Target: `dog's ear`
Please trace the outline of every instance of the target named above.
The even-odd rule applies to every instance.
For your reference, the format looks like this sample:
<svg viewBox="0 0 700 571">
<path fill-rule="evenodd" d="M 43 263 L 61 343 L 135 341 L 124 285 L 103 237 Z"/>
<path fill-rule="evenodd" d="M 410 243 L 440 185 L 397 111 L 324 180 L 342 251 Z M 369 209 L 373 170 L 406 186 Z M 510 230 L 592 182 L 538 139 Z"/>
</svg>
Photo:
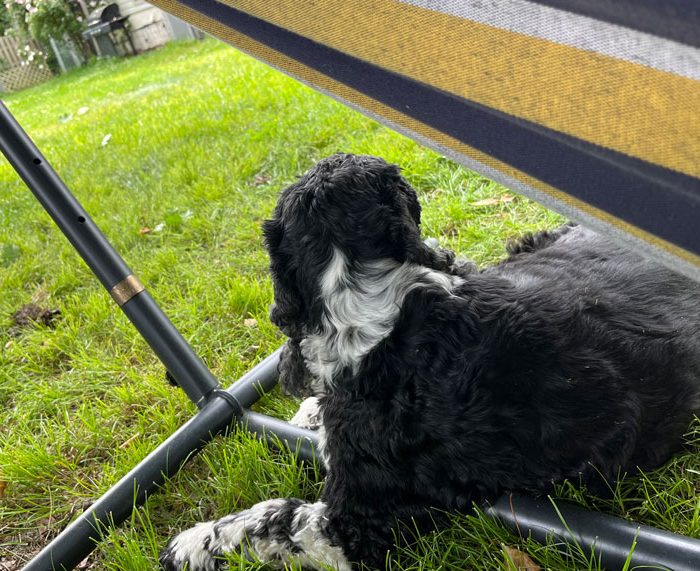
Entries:
<svg viewBox="0 0 700 571">
<path fill-rule="evenodd" d="M 394 166 L 395 176 L 388 186 L 391 190 L 393 218 L 390 229 L 390 238 L 398 253 L 397 258 L 401 261 L 407 261 L 442 271 L 449 271 L 455 259 L 454 253 L 448 250 L 434 249 L 426 245 L 420 236 L 421 208 L 416 191 L 410 185 L 399 173 L 398 168 Z"/>
<path fill-rule="evenodd" d="M 304 316 L 304 305 L 302 297 L 298 291 L 295 270 L 292 263 L 291 254 L 283 248 L 284 227 L 281 221 L 276 218 L 263 222 L 264 243 L 270 257 L 270 271 L 273 283 L 274 295 L 274 303 L 270 309 L 270 320 L 284 333 L 289 337 L 294 338 L 299 335 Z"/>
<path fill-rule="evenodd" d="M 290 338 L 283 347 L 278 365 L 279 381 L 280 388 L 284 394 L 294 396 L 305 398 L 312 395 L 311 385 L 312 383 L 312 376 L 306 367 L 299 342 Z"/>
<path fill-rule="evenodd" d="M 399 175 L 398 188 L 398 194 L 404 198 L 407 211 L 416 224 L 416 226 L 420 226 L 421 222 L 421 215 L 422 211 L 417 193 L 403 177 Z"/>
</svg>

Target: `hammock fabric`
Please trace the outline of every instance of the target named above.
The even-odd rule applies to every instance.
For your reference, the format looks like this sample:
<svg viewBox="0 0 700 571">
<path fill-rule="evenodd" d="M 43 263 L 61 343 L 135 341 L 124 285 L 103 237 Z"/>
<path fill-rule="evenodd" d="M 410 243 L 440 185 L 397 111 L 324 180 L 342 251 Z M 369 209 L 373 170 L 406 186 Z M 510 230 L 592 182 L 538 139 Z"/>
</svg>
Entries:
<svg viewBox="0 0 700 571">
<path fill-rule="evenodd" d="M 222 0 L 152 0 L 154 4 L 296 78 L 489 177 L 573 219 L 615 235 L 698 280 L 700 275 L 700 8 L 694 0 L 402 0 Z"/>
<path fill-rule="evenodd" d="M 573 218 L 617 236 L 700 281 L 700 9 L 695 0 L 228 0 L 151 0 L 155 4 L 289 74 L 474 169 Z M 89 554 L 110 523 L 117 524 L 183 464 L 190 454 L 235 421 L 268 440 L 285 442 L 304 458 L 312 458 L 316 434 L 249 410 L 263 391 L 275 385 L 278 353 L 271 355 L 225 391 L 193 352 L 0 101 L 0 149 L 193 402 L 201 411 L 145 458 L 28 563 L 23 570 L 72 569 Z M 553 535 L 601 554 L 601 561 L 609 568 L 663 564 L 679 571 L 699 569 L 699 541 L 635 525 L 619 519 L 533 504 L 529 499 L 500 498 L 488 513 L 543 541 Z"/>
</svg>

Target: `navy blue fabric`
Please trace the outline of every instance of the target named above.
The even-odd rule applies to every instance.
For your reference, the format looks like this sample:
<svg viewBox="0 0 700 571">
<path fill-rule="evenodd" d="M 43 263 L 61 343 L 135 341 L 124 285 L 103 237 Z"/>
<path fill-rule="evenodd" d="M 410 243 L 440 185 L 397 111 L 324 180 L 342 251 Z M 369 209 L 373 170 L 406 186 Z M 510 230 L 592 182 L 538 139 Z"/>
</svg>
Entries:
<svg viewBox="0 0 700 571">
<path fill-rule="evenodd" d="M 182 3 L 368 96 L 528 174 L 572 196 L 700 256 L 700 180 L 549 129 L 453 95 L 368 63 L 215 1 L 183 0 Z"/>
<path fill-rule="evenodd" d="M 530 0 L 536 3 L 553 7 L 662 37 L 700 48 L 700 2 L 696 0 Z"/>
</svg>

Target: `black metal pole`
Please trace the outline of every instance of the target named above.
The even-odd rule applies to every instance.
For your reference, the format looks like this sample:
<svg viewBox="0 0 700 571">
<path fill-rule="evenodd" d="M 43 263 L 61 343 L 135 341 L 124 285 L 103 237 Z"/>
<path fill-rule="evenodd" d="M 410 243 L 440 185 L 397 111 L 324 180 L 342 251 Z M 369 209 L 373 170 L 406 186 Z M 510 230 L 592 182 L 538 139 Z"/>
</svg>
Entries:
<svg viewBox="0 0 700 571">
<path fill-rule="evenodd" d="M 152 452 L 46 546 L 24 567 L 22 571 L 70 571 L 94 550 L 97 543 L 111 525 L 118 525 L 129 517 L 135 505 L 140 505 L 169 477 L 176 473 L 182 464 L 214 436 L 229 426 L 233 413 L 231 408 L 224 400 L 212 399 L 190 420 Z"/>
<path fill-rule="evenodd" d="M 300 428 L 278 419 L 252 411 L 245 410 L 242 423 L 249 431 L 256 434 L 260 439 L 264 439 L 273 446 L 278 447 L 280 443 L 296 454 L 297 459 L 311 463 L 315 462 L 318 458 L 316 448 L 318 441 L 318 432 Z"/>
<path fill-rule="evenodd" d="M 58 175 L 0 100 L 0 149 L 14 168 L 103 285 L 109 292 L 189 397 L 202 410 L 153 452 L 72 523 L 26 566 L 26 570 L 71 569 L 89 554 L 108 525 L 118 525 L 130 515 L 134 505 L 139 505 L 169 476 L 175 473 L 190 455 L 236 420 L 243 426 L 274 443 L 281 443 L 296 451 L 300 459 L 311 460 L 316 436 L 313 432 L 297 428 L 273 418 L 245 410 L 276 384 L 276 370 L 279 354 L 274 353 L 225 391 L 175 328 L 64 184 Z"/>
<path fill-rule="evenodd" d="M 0 100 L 0 149 L 14 168 L 103 285 L 116 300 L 128 317 L 191 400 L 201 408 L 212 391 L 221 387 L 218 382 L 161 310 L 118 254 L 8 110 Z"/>
<path fill-rule="evenodd" d="M 563 541 L 570 545 L 578 545 L 587 557 L 594 553 L 600 557 L 603 568 L 611 570 L 623 569 L 629 557 L 629 569 L 653 569 L 679 571 L 700 571 L 700 541 L 647 526 L 636 524 L 620 518 L 575 507 L 563 502 L 554 503 L 547 498 L 539 499 L 513 494 L 501 498 L 491 506 L 486 507 L 485 513 L 491 517 L 496 518 L 521 535 L 530 536 L 535 540 L 544 544 L 550 539 Z"/>
<path fill-rule="evenodd" d="M 140 505 L 169 477 L 175 474 L 183 463 L 214 437 L 228 428 L 235 419 L 235 413 L 224 399 L 215 398 L 208 401 L 197 414 L 157 448 L 74 521 L 24 567 L 22 571 L 69 571 L 89 555 L 110 525 L 118 525 L 129 517 L 134 505 Z M 262 414 L 245 411 L 238 420 L 240 426 L 276 443 L 277 438 L 295 452 L 300 459 L 312 460 L 316 434 Z M 263 391 L 275 385 L 279 355 L 278 350 L 248 372 L 226 391 L 244 407 L 249 407 L 260 398 Z"/>
</svg>

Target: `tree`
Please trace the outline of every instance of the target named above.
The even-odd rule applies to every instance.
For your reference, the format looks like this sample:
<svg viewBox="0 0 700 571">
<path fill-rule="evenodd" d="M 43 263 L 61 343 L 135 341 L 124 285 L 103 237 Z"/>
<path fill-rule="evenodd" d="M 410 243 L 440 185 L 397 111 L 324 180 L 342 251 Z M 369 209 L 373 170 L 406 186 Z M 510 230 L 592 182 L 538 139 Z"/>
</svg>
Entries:
<svg viewBox="0 0 700 571">
<path fill-rule="evenodd" d="M 75 2 L 68 0 L 5 0 L 5 5 L 16 27 L 42 43 L 48 42 L 50 38 L 59 39 L 68 38 L 78 45 L 82 45 L 83 18 L 79 7 Z"/>
</svg>

